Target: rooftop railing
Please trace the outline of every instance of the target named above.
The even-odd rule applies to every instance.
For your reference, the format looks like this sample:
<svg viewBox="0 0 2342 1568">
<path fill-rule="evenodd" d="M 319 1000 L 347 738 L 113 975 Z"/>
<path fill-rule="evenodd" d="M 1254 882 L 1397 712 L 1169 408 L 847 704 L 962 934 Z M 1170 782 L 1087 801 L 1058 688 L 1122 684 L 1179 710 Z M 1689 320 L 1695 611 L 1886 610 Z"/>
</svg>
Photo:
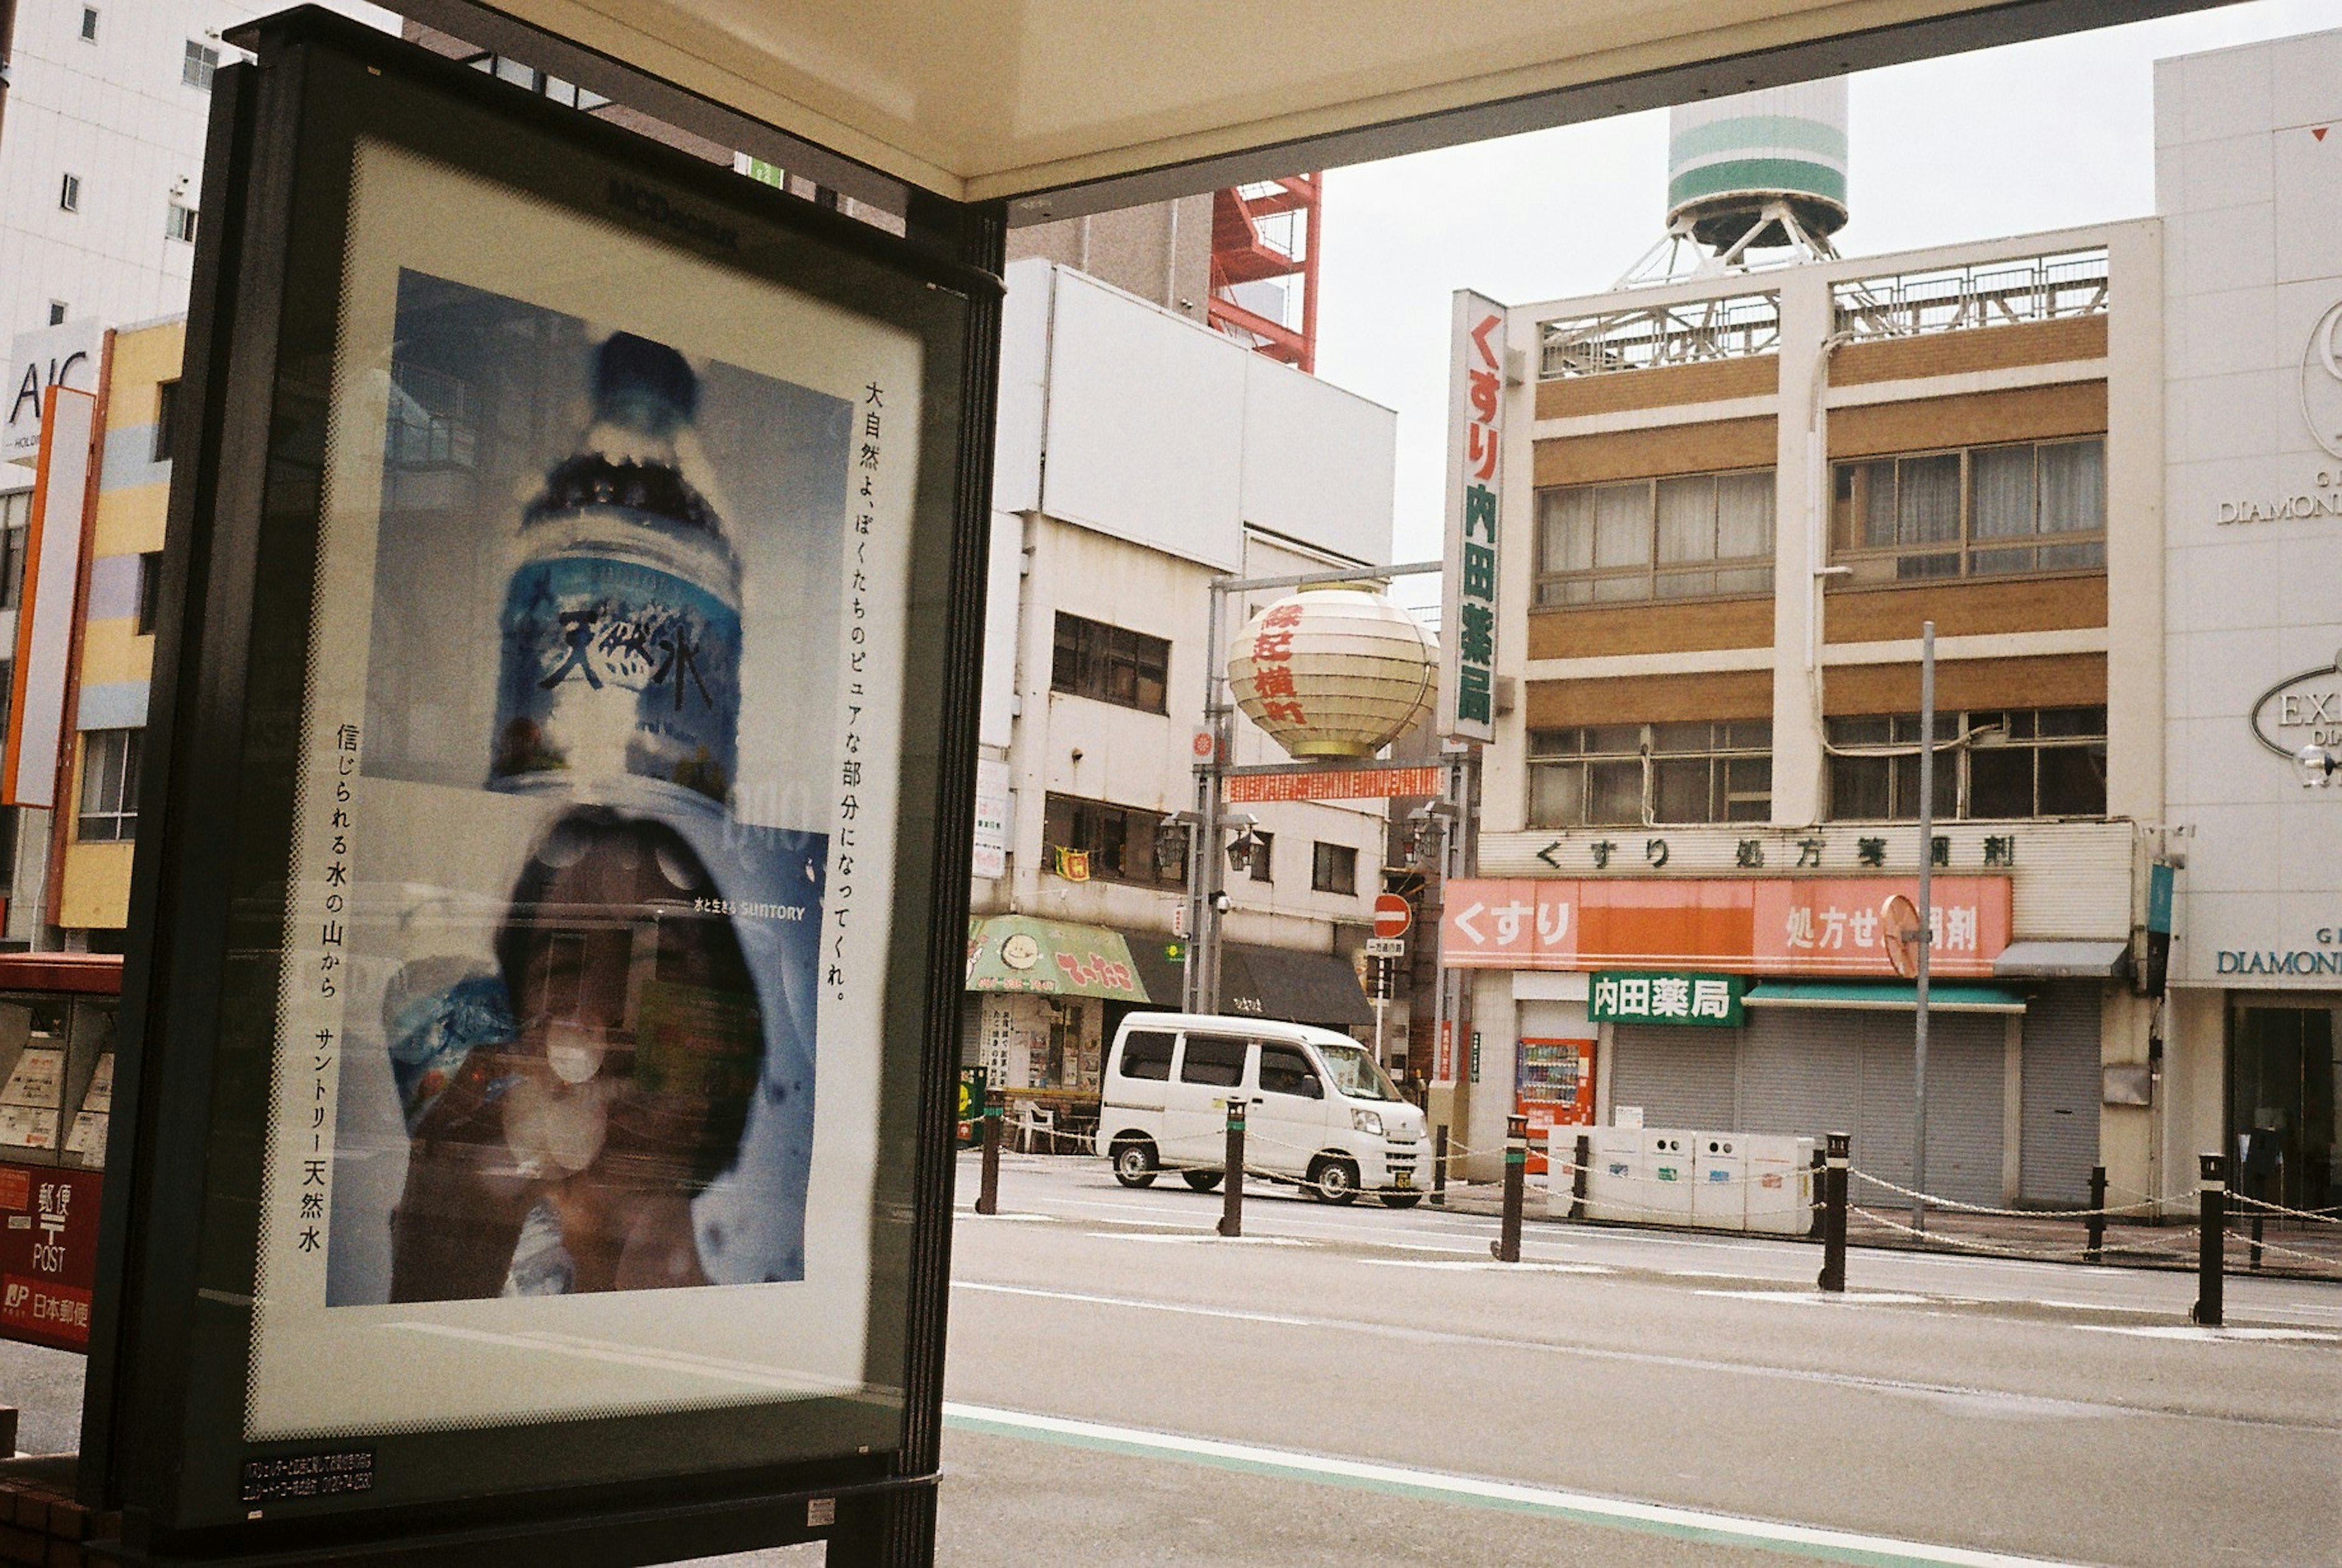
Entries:
<svg viewBox="0 0 2342 1568">
<path fill-rule="evenodd" d="M 1777 352 L 1779 345 L 1779 306 L 1777 294 L 1764 293 L 1641 306 L 1572 320 L 1548 322 L 1544 325 L 1540 379 L 1554 379 L 1708 361 L 1735 359 Z"/>
<path fill-rule="evenodd" d="M 1842 282 L 1833 285 L 1835 330 L 1852 341 L 1868 341 L 2086 316 L 2106 311 L 2108 287 L 2108 255 L 2103 247 L 2044 256 L 1979 263 L 1962 267 L 1890 275 Z"/>
</svg>

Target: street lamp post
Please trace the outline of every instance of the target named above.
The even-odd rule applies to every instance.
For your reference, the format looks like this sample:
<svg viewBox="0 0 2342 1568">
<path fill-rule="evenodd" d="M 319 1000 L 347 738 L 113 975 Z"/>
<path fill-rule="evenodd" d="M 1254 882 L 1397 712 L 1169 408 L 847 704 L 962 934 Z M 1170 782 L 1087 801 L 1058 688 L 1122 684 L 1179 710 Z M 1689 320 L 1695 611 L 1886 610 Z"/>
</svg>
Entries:
<svg viewBox="0 0 2342 1568">
<path fill-rule="evenodd" d="M 1934 937 L 1932 904 L 1935 748 L 1935 623 L 1931 620 L 1923 624 L 1921 674 L 1918 896 L 1915 999 L 1915 1102 L 1913 1190 L 1924 1195 L 1927 1181 L 1927 1083 L 1931 955 Z M 1914 1229 L 1925 1232 L 1927 1213 L 1926 1198 L 1914 1198 Z"/>
</svg>

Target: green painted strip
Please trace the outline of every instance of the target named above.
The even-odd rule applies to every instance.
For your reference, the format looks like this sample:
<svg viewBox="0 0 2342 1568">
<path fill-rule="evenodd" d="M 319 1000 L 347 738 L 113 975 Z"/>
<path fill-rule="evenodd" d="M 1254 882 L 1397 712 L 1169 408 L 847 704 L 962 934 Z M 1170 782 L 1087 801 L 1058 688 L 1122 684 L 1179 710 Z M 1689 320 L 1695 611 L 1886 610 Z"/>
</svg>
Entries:
<svg viewBox="0 0 2342 1568">
<path fill-rule="evenodd" d="M 1678 168 L 1690 161 L 1714 154 L 1756 148 L 1805 152 L 1843 166 L 1848 156 L 1848 139 L 1845 128 L 1805 117 L 1782 115 L 1749 115 L 1720 120 L 1687 128 L 1670 136 L 1670 168 Z"/>
<path fill-rule="evenodd" d="M 1702 196 L 1738 190 L 1777 190 L 1814 195 L 1844 205 L 1847 183 L 1844 173 L 1818 164 L 1787 158 L 1759 158 L 1709 165 L 1684 173 L 1669 182 L 1668 202 L 1671 208 Z"/>
<path fill-rule="evenodd" d="M 2046 1560 L 1864 1536 L 1855 1533 L 1717 1515 L 1716 1524 L 1700 1523 L 1701 1510 L 1586 1497 L 1573 1503 L 1572 1493 L 1524 1483 L 1496 1483 L 1372 1463 L 1335 1460 L 1215 1440 L 1194 1439 L 1081 1421 L 1029 1415 L 946 1403 L 946 1426 L 954 1430 L 1148 1459 L 1170 1458 L 1236 1473 L 1338 1486 L 1416 1500 L 1495 1509 L 1706 1544 L 1741 1547 L 1871 1568 L 2013 1568 L 2025 1563 L 2057 1568 Z"/>
</svg>

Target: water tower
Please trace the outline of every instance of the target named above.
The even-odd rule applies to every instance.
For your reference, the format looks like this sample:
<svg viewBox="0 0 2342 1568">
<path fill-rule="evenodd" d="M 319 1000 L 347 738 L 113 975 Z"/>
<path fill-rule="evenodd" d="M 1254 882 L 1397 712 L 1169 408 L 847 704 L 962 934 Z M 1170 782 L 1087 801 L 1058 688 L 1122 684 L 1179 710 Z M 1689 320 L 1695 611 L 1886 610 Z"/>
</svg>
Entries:
<svg viewBox="0 0 2342 1568">
<path fill-rule="evenodd" d="M 1645 284 L 1753 265 L 1752 252 L 1787 250 L 1790 255 L 1762 259 L 1797 261 L 1835 258 L 1831 238 L 1847 221 L 1847 87 L 1844 77 L 1835 77 L 1676 106 L 1670 113 L 1666 236 L 1623 281 L 1625 285 Z"/>
</svg>

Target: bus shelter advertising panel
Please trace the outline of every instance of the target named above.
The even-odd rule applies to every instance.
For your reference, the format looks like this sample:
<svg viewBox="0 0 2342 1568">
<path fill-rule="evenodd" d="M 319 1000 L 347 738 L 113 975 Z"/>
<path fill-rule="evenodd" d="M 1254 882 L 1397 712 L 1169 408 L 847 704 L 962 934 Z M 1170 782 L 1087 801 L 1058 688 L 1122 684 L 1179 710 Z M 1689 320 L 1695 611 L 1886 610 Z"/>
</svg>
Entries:
<svg viewBox="0 0 2342 1568">
<path fill-rule="evenodd" d="M 492 1523 L 513 1502 L 595 1484 L 644 1503 L 886 1483 L 913 1414 L 916 1256 L 944 1221 L 915 1183 L 926 1120 L 948 1131 L 926 989 L 956 986 L 956 952 L 936 952 L 939 821 L 956 821 L 937 740 L 956 615 L 953 542 L 973 280 L 876 234 L 491 81 L 308 18 L 279 28 L 232 88 L 247 189 L 217 195 L 205 343 L 200 475 L 181 474 L 171 550 L 192 595 L 179 630 L 167 837 L 139 896 L 225 928 L 212 953 L 158 922 L 144 1014 L 135 1257 L 90 1418 L 115 1502 L 150 1510 L 160 1557 L 238 1540 L 282 1550 L 416 1503 Z M 192 1167 L 175 1127 L 188 1104 L 208 1105 L 207 1146 Z M 198 841 L 231 844 L 210 881 Z"/>
</svg>

